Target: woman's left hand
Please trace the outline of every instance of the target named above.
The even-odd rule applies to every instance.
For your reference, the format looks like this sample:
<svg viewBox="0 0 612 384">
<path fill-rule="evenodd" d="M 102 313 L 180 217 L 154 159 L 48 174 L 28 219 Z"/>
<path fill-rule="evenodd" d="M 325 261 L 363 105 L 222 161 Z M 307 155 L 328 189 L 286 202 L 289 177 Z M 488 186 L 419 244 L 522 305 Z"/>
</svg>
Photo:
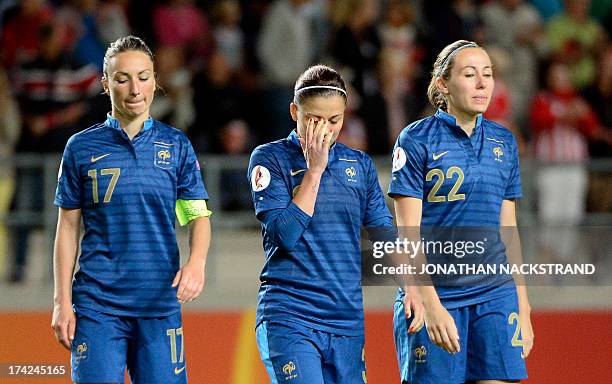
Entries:
<svg viewBox="0 0 612 384">
<path fill-rule="evenodd" d="M 182 304 L 192 301 L 200 295 L 203 289 L 205 281 L 205 266 L 203 260 L 194 260 L 190 259 L 177 273 L 173 281 L 172 286 L 174 288 L 178 286 L 177 293 L 177 300 Z"/>
<path fill-rule="evenodd" d="M 533 346 L 534 338 L 534 334 L 530 318 L 530 311 L 519 311 L 519 322 L 521 330 L 521 337 L 523 350 L 522 355 L 523 358 L 527 358 Z"/>
</svg>

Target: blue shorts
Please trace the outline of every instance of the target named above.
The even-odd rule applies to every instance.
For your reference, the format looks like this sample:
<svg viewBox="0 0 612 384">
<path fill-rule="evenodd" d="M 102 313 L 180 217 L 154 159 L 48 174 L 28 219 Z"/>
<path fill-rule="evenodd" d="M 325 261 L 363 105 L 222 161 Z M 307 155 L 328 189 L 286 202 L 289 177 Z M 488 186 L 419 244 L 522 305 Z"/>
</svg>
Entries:
<svg viewBox="0 0 612 384">
<path fill-rule="evenodd" d="M 140 318 L 116 316 L 78 307 L 75 310 L 77 316 L 75 335 L 72 345 L 71 352 L 72 380 L 76 383 L 123 383 L 126 367 L 133 384 L 147 383 L 180 384 L 187 383 L 183 345 L 184 345 L 181 312 L 166 317 L 158 318 Z"/>
<path fill-rule="evenodd" d="M 261 357 L 264 363 L 272 384 L 284 383 L 297 384 L 366 384 L 364 342 L 364 336 L 344 336 L 316 330 L 293 323 L 283 323 L 263 321 L 256 329 L 257 342 Z"/>
<path fill-rule="evenodd" d="M 425 327 L 415 334 L 407 334 L 407 328 L 413 318 L 406 319 L 402 302 L 396 301 L 394 308 L 394 332 L 396 349 L 402 382 L 413 384 L 437 384 L 441 383 L 458 384 L 478 380 L 496 380 L 517 381 L 528 377 L 519 338 L 520 329 L 518 321 L 518 302 L 516 293 L 512 294 L 481 303 L 449 310 L 449 312 L 454 319 L 460 338 L 461 351 L 453 356 L 430 341 Z"/>
</svg>

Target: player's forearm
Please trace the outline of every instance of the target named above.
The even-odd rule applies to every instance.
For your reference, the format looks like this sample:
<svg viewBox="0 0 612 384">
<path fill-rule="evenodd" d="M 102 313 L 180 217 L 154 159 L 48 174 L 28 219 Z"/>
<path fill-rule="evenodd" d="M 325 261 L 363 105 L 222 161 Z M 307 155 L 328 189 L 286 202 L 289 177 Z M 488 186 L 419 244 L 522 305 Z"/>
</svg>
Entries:
<svg viewBox="0 0 612 384">
<path fill-rule="evenodd" d="M 432 285 L 423 285 L 419 286 L 419 290 L 424 307 L 428 310 L 433 307 L 441 305 L 441 303 L 434 286 Z"/>
<path fill-rule="evenodd" d="M 189 261 L 197 261 L 202 262 L 204 267 L 205 265 L 211 240 L 211 229 L 209 217 L 200 217 L 191 221 L 189 225 L 189 234 L 190 254 Z"/>
<path fill-rule="evenodd" d="M 502 239 L 505 245 L 509 263 L 516 265 L 521 265 L 523 261 L 520 238 L 518 234 L 518 229 L 515 227 L 504 227 L 502 230 Z M 515 282 L 518 298 L 519 310 L 522 312 L 530 312 L 531 308 L 529 303 L 526 284 L 524 276 L 516 273 L 513 277 Z"/>
<path fill-rule="evenodd" d="M 517 226 L 516 213 L 516 206 L 515 201 L 503 200 L 500 216 L 500 223 L 501 227 L 500 231 L 501 239 L 506 248 L 506 252 L 509 264 L 514 265 L 521 265 L 523 261 L 521 242 Z M 519 309 L 522 313 L 529 313 L 531 309 L 529 302 L 525 280 L 523 276 L 519 274 L 514 274 L 514 278 L 516 286 L 518 299 Z"/>
<path fill-rule="evenodd" d="M 267 233 L 274 242 L 282 249 L 288 251 L 292 251 L 308 226 L 311 217 L 301 210 L 293 201 L 287 208 L 268 211 L 261 214 L 261 219 Z"/>
<path fill-rule="evenodd" d="M 313 171 L 312 169 L 308 169 L 305 174 L 301 184 L 292 201 L 303 211 L 310 216 L 313 216 L 316 201 L 320 184 L 320 180 L 322 175 L 322 172 Z"/>
<path fill-rule="evenodd" d="M 519 311 L 523 313 L 529 313 L 531 312 L 531 308 L 528 297 L 527 288 L 525 285 L 517 285 L 517 293 L 518 299 Z"/>
<path fill-rule="evenodd" d="M 67 223 L 60 220 L 58 224 L 55 241 L 53 262 L 54 266 L 54 304 L 72 304 L 72 282 L 77 255 L 79 234 L 79 226 Z"/>
</svg>

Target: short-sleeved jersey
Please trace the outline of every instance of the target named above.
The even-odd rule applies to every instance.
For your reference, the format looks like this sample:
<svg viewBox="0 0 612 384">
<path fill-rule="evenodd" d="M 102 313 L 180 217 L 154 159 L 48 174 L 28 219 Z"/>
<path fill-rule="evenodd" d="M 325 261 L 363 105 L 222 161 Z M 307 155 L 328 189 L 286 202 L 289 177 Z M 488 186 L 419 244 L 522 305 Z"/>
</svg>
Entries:
<svg viewBox="0 0 612 384">
<path fill-rule="evenodd" d="M 328 165 L 321 178 L 313 216 L 309 221 L 303 234 L 291 251 L 278 246 L 262 224 L 263 245 L 266 259 L 260 278 L 261 282 L 257 314 L 257 325 L 263 321 L 292 321 L 314 329 L 342 335 L 363 335 L 363 309 L 361 285 L 361 257 L 360 252 L 361 228 L 371 226 L 375 223 L 391 226 L 392 218 L 386 205 L 372 160 L 367 154 L 337 143 L 330 149 Z M 287 138 L 256 147 L 251 156 L 248 173 L 256 215 L 260 218 L 265 211 L 288 208 L 306 172 L 306 163 L 295 130 Z"/>
<path fill-rule="evenodd" d="M 78 270 L 73 285 L 73 304 L 101 312 L 123 316 L 155 317 L 166 316 L 181 310 L 176 298 L 176 289 L 170 286 L 180 264 L 175 228 L 175 207 L 177 199 L 190 200 L 209 199 L 203 183 L 198 162 L 190 142 L 182 132 L 152 119 L 146 121 L 142 130 L 131 140 L 121 128 L 118 121 L 109 115 L 105 122 L 91 127 L 71 137 L 66 146 L 60 167 L 55 205 L 64 208 L 81 208 L 85 231 L 81 244 Z"/>
<path fill-rule="evenodd" d="M 436 114 L 413 123 L 402 131 L 395 144 L 393 153 L 391 181 L 388 192 L 390 196 L 407 196 L 423 200 L 421 227 L 476 227 L 497 232 L 499 228 L 502 201 L 521 198 L 520 170 L 517 145 L 511 132 L 500 125 L 479 116 L 473 133 L 470 137 L 457 125 L 454 116 L 439 110 Z M 438 294 L 448 308 L 478 303 L 507 294 L 515 289 L 507 277 L 491 285 L 467 285 L 463 287 L 437 287 Z M 502 263 L 506 261 L 505 248 L 497 236 L 494 243 L 489 238 L 487 263 Z"/>
</svg>

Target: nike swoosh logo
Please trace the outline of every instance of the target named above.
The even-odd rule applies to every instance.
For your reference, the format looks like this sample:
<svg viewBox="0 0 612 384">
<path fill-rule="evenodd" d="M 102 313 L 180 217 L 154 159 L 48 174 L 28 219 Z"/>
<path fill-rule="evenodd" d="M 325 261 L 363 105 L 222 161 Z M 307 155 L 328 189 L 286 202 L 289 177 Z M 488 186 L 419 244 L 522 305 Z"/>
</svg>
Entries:
<svg viewBox="0 0 612 384">
<path fill-rule="evenodd" d="M 302 169 L 294 171 L 292 170 L 290 171 L 290 175 L 293 176 L 294 176 L 302 172 L 306 171 L 306 169 Z"/>
<path fill-rule="evenodd" d="M 91 161 L 92 163 L 97 162 L 97 161 L 110 155 L 110 153 L 109 153 L 96 157 L 92 156 L 91 159 Z"/>
<path fill-rule="evenodd" d="M 440 158 L 448 153 L 450 151 L 446 151 L 441 153 L 440 153 L 436 155 L 437 154 L 433 154 L 433 156 L 432 156 L 434 161 Z"/>
<path fill-rule="evenodd" d="M 181 373 L 181 372 L 185 370 L 186 366 L 184 366 L 180 368 L 176 367 L 175 367 L 174 371 L 175 375 L 177 375 Z"/>
</svg>

